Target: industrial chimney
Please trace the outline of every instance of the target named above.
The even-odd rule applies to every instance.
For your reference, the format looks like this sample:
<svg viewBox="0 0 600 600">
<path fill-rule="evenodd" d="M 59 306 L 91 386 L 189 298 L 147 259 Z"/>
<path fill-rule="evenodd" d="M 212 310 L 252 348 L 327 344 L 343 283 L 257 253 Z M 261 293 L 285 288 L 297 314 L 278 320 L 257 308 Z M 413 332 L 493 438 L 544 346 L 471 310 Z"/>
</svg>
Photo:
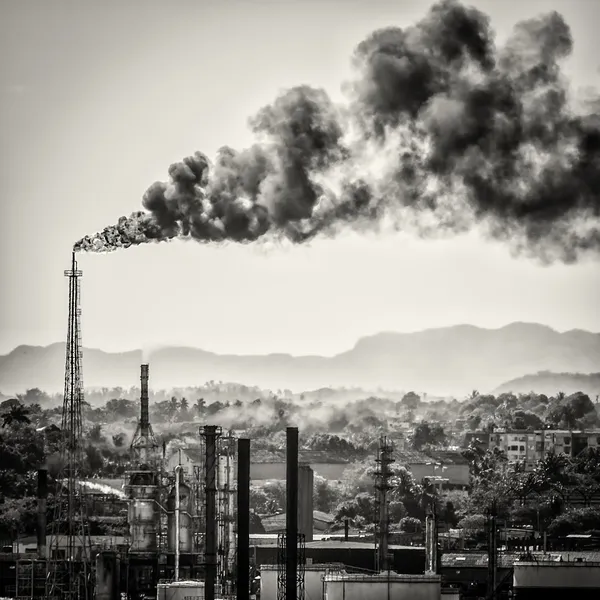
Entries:
<svg viewBox="0 0 600 600">
<path fill-rule="evenodd" d="M 149 364 L 141 364 L 140 369 L 140 419 L 131 443 L 131 449 L 135 456 L 139 467 L 145 468 L 157 458 L 157 451 L 158 447 L 149 418 Z"/>
<path fill-rule="evenodd" d="M 237 507 L 238 550 L 237 565 L 237 600 L 249 600 L 250 596 L 250 494 L 250 439 L 238 439 Z"/>
<path fill-rule="evenodd" d="M 46 521 L 47 501 L 48 492 L 47 481 L 47 472 L 46 468 L 39 468 L 37 478 L 37 506 L 38 510 L 37 523 L 37 545 L 38 557 L 41 559 L 47 559 L 46 527 L 47 525 Z"/>
<path fill-rule="evenodd" d="M 141 406 L 140 427 L 141 436 L 148 439 L 149 433 L 149 394 L 148 390 L 149 374 L 149 364 L 141 364 L 141 371 L 140 379 L 141 383 L 141 391 L 140 398 Z"/>
<path fill-rule="evenodd" d="M 205 600 L 215 600 L 215 592 L 217 572 L 217 524 L 216 503 L 217 487 L 216 482 L 217 440 L 219 433 L 217 426 L 205 425 L 202 434 L 205 439 L 205 496 L 206 524 L 205 547 L 205 566 L 206 570 L 205 595 Z"/>
<path fill-rule="evenodd" d="M 287 427 L 286 436 L 286 539 L 286 573 L 285 580 L 286 598 L 294 600 L 297 596 L 298 546 L 298 479 L 299 475 L 298 428 L 294 427 Z"/>
</svg>

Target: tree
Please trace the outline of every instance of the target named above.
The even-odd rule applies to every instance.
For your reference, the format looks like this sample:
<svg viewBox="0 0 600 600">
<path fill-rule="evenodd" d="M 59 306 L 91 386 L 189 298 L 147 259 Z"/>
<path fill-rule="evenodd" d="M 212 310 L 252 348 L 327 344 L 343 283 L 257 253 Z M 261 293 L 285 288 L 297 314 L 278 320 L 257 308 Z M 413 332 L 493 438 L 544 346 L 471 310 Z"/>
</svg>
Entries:
<svg viewBox="0 0 600 600">
<path fill-rule="evenodd" d="M 408 516 L 401 519 L 399 523 L 401 531 L 408 533 L 420 533 L 422 530 L 422 523 L 419 519 L 412 517 Z"/>
<path fill-rule="evenodd" d="M 462 519 L 458 524 L 458 528 L 463 529 L 467 537 L 472 537 L 485 532 L 486 518 L 483 514 L 473 514 Z"/>
<path fill-rule="evenodd" d="M 353 499 L 343 502 L 338 506 L 334 515 L 336 522 L 343 522 L 346 518 L 355 523 L 358 517 L 364 522 L 374 523 L 377 513 L 376 509 L 377 505 L 375 497 L 372 493 L 363 492 L 358 494 Z"/>
<path fill-rule="evenodd" d="M 542 429 L 544 428 L 544 424 L 541 418 L 533 413 L 519 410 L 514 412 L 511 425 L 513 429 L 520 430 L 530 430 L 530 431 Z"/>
<path fill-rule="evenodd" d="M 426 420 L 417 425 L 414 431 L 412 441 L 412 445 L 415 450 L 420 450 L 427 446 L 440 446 L 446 443 L 446 435 L 441 425 L 437 424 L 429 424 Z"/>
<path fill-rule="evenodd" d="M 27 425 L 31 423 L 29 416 L 30 410 L 17 401 L 17 403 L 10 405 L 10 409 L 2 415 L 3 422 L 2 429 L 9 425 L 13 425 L 22 424 Z"/>
<path fill-rule="evenodd" d="M 206 406 L 206 404 L 204 398 L 200 398 L 196 401 L 195 408 L 194 406 L 197 415 L 199 416 L 203 416 L 205 412 Z"/>
<path fill-rule="evenodd" d="M 404 395 L 400 403 L 404 408 L 410 411 L 413 411 L 418 409 L 421 403 L 420 396 L 415 393 L 411 391 Z"/>
<path fill-rule="evenodd" d="M 328 513 L 330 512 L 341 502 L 342 498 L 343 492 L 340 486 L 326 480 L 325 478 L 315 475 L 314 477 L 313 502 L 315 510 L 317 510 Z"/>
<path fill-rule="evenodd" d="M 572 508 L 568 509 L 562 514 L 556 517 L 550 524 L 548 528 L 548 534 L 555 536 L 564 536 L 575 533 L 585 533 L 600 530 L 600 508 L 596 507 L 587 507 L 585 508 Z"/>
<path fill-rule="evenodd" d="M 597 421 L 598 417 L 594 405 L 589 396 L 581 392 L 577 392 L 569 396 L 559 395 L 552 402 L 548 411 L 547 418 L 548 422 L 553 425 L 573 429 L 585 422 L 586 426 L 593 426 Z"/>
</svg>

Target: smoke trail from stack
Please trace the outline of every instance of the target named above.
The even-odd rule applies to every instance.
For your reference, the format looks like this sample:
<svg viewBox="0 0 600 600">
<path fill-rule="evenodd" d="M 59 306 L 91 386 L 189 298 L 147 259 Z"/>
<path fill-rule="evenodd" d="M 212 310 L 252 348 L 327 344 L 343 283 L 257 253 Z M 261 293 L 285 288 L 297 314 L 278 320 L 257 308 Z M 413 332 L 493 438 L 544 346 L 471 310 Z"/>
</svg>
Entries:
<svg viewBox="0 0 600 600">
<path fill-rule="evenodd" d="M 573 43 L 569 27 L 557 12 L 519 23 L 504 46 L 497 48 L 487 15 L 452 0 L 437 3 L 421 21 L 406 29 L 391 27 L 375 31 L 357 46 L 352 58 L 356 76 L 346 86 L 348 103 L 336 107 L 324 91 L 305 86 L 289 89 L 249 121 L 257 142 L 243 151 L 222 147 L 213 165 L 200 151 L 169 168 L 169 181 L 153 183 L 143 197 L 143 208 L 101 232 L 76 242 L 74 250 L 104 252 L 147 242 L 181 238 L 207 242 L 251 242 L 274 235 L 300 244 L 320 235 L 333 236 L 343 229 L 372 230 L 384 222 L 425 237 L 461 233 L 476 227 L 494 239 L 506 242 L 514 252 L 545 261 L 575 262 L 582 254 L 600 254 L 600 103 L 597 97 L 575 113 L 560 62 L 572 52 Z"/>
</svg>

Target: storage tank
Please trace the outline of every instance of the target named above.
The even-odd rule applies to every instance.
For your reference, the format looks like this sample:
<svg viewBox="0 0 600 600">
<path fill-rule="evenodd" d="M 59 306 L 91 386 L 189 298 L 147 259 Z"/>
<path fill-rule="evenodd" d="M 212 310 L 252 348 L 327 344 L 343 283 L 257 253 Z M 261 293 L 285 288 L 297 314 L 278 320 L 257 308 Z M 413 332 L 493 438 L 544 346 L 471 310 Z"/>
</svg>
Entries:
<svg viewBox="0 0 600 600">
<path fill-rule="evenodd" d="M 157 600 L 205 600 L 205 593 L 204 582 L 198 581 L 178 581 L 180 582 L 163 583 L 159 583 L 157 587 Z"/>
<path fill-rule="evenodd" d="M 329 574 L 324 576 L 324 600 L 362 600 L 366 599 L 373 600 L 440 600 L 441 594 L 441 577 L 437 575 L 413 575 L 399 574 L 391 571 L 373 575 L 341 574 Z"/>
<path fill-rule="evenodd" d="M 158 511 L 158 486 L 157 473 L 150 471 L 138 471 L 131 473 L 127 487 L 128 505 L 128 520 L 130 540 L 130 551 L 148 553 L 157 551 Z"/>
<path fill-rule="evenodd" d="M 195 504 L 191 488 L 183 482 L 181 482 L 179 495 L 180 501 L 180 538 L 179 549 L 180 553 L 192 554 L 193 549 L 193 537 L 192 516 Z M 168 522 L 168 534 L 167 539 L 169 552 L 175 552 L 176 538 L 176 524 L 175 513 L 176 487 L 174 486 L 171 491 L 167 500 Z"/>
</svg>

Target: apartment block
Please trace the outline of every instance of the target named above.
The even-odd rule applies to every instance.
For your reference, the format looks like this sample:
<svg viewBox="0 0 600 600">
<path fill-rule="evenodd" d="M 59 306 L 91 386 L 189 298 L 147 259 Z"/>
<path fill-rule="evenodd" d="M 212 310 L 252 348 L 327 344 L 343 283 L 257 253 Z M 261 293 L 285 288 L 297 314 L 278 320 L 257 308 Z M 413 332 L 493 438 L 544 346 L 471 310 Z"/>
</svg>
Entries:
<svg viewBox="0 0 600 600">
<path fill-rule="evenodd" d="M 571 457 L 575 456 L 588 447 L 600 447 L 600 430 L 581 431 L 571 430 L 538 430 L 534 431 L 504 430 L 499 429 L 489 434 L 489 449 L 497 448 L 505 452 L 510 463 L 520 462 L 524 464 L 527 469 L 532 469 L 539 460 L 549 453 L 563 454 Z"/>
</svg>

